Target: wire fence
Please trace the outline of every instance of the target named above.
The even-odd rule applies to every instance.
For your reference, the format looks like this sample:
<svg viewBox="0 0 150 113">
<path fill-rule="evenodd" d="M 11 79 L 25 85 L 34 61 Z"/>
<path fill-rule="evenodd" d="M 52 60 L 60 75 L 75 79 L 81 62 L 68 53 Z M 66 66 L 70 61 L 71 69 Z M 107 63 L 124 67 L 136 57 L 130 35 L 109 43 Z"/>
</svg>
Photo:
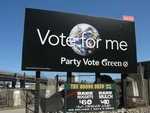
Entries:
<svg viewBox="0 0 150 113">
<path fill-rule="evenodd" d="M 0 89 L 0 107 L 8 106 L 8 90 L 6 89 Z"/>
</svg>

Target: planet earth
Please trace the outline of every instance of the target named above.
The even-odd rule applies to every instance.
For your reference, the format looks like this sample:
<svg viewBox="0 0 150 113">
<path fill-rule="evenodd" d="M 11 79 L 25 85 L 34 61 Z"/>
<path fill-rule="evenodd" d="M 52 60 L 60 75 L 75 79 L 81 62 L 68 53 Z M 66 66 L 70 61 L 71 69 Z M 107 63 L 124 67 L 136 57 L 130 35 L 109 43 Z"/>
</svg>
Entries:
<svg viewBox="0 0 150 113">
<path fill-rule="evenodd" d="M 72 48 L 74 52 L 82 56 L 86 56 L 93 53 L 96 48 L 96 44 L 97 42 L 96 40 L 100 38 L 100 36 L 97 30 L 91 25 L 84 23 L 80 23 L 82 24 L 76 24 L 78 25 L 74 26 L 70 32 L 69 37 L 74 37 L 72 38 L 76 41 L 72 41 L 72 46 L 73 44 Z"/>
</svg>

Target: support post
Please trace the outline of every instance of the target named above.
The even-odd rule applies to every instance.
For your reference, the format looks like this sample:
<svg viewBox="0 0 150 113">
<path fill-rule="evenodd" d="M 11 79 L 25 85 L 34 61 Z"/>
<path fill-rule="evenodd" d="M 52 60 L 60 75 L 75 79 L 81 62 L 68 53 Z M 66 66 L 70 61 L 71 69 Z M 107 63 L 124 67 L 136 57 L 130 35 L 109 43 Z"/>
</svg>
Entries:
<svg viewBox="0 0 150 113">
<path fill-rule="evenodd" d="M 100 73 L 95 73 L 95 83 L 101 83 L 101 80 Z"/>
<path fill-rule="evenodd" d="M 16 84 L 16 81 L 12 81 L 12 88 L 15 88 Z"/>
<path fill-rule="evenodd" d="M 24 72 L 24 80 L 20 80 L 20 88 L 25 88 L 26 76 Z"/>
<path fill-rule="evenodd" d="M 25 88 L 25 81 L 24 80 L 20 80 L 20 88 Z"/>
<path fill-rule="evenodd" d="M 39 113 L 40 97 L 40 71 L 36 71 L 36 77 L 35 90 L 35 102 L 34 113 Z"/>
<path fill-rule="evenodd" d="M 59 88 L 58 90 L 59 83 L 58 79 L 59 81 L 58 76 L 58 75 L 55 76 L 56 82 L 56 92 L 58 92 Z"/>
<path fill-rule="evenodd" d="M 71 83 L 72 77 L 72 73 L 71 72 L 67 72 L 67 83 Z"/>
<path fill-rule="evenodd" d="M 127 95 L 126 84 L 126 80 L 127 74 L 121 74 L 121 81 L 122 95 L 121 99 L 122 101 L 122 106 L 123 108 L 127 108 Z"/>
</svg>

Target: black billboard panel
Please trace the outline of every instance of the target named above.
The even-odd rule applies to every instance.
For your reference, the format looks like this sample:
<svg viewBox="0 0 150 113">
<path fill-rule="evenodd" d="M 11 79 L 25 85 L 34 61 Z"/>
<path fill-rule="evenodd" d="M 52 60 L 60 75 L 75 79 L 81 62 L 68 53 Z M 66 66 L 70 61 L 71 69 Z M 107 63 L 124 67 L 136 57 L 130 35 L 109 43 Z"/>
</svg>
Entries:
<svg viewBox="0 0 150 113">
<path fill-rule="evenodd" d="M 22 70 L 26 70 L 55 71 L 59 71 L 82 72 L 94 72 L 129 73 L 138 71 L 137 70 L 136 66 L 137 62 L 136 55 L 135 32 L 134 27 L 134 22 L 106 18 L 83 15 L 73 14 L 60 12 L 40 10 L 27 8 L 25 16 L 24 37 L 23 43 L 22 66 Z"/>
<path fill-rule="evenodd" d="M 115 110 L 116 108 L 116 85 L 114 84 L 66 84 L 65 87 L 65 111 L 68 112 L 80 112 L 101 111 L 108 111 Z"/>
</svg>

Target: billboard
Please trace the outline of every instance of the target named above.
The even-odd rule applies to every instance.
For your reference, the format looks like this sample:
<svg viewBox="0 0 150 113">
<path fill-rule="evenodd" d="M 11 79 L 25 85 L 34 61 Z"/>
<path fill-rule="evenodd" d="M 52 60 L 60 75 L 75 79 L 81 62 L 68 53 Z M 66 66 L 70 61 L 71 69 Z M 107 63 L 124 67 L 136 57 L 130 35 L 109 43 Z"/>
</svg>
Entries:
<svg viewBox="0 0 150 113">
<path fill-rule="evenodd" d="M 65 84 L 65 112 L 83 112 L 104 111 L 108 111 L 115 110 L 116 108 L 116 84 Z"/>
<path fill-rule="evenodd" d="M 77 72 L 90 72 L 123 73 L 132 73 L 137 71 L 136 64 L 137 64 L 136 53 L 136 46 L 135 35 L 134 22 L 107 18 L 90 16 L 86 15 L 73 14 L 61 12 L 40 10 L 27 8 L 25 16 L 24 37 L 23 42 L 22 65 L 22 70 L 56 71 Z"/>
</svg>

